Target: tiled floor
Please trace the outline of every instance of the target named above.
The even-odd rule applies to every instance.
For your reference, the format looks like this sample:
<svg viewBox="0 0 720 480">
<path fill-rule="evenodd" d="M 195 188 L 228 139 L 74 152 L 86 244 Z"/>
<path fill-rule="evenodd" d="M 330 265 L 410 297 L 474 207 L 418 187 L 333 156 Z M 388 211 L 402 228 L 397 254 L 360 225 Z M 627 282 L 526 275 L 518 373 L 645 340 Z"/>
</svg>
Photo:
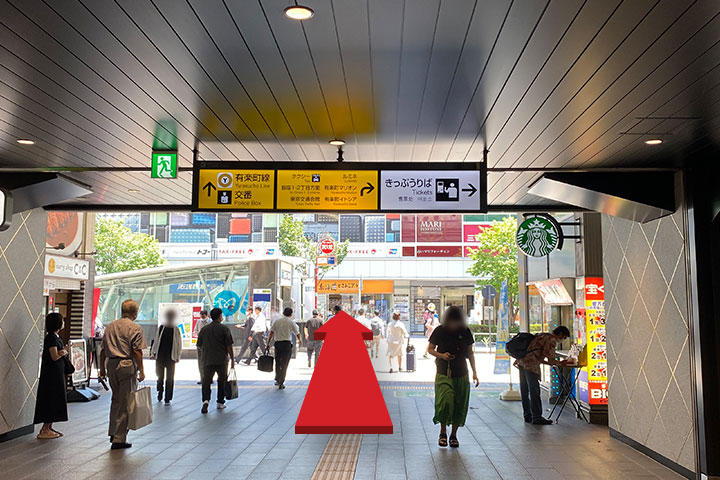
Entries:
<svg viewBox="0 0 720 480">
<path fill-rule="evenodd" d="M 174 479 L 279 479 L 310 479 L 330 438 L 326 435 L 295 435 L 293 427 L 306 389 L 306 382 L 294 382 L 285 390 L 279 391 L 266 382 L 245 383 L 240 391 L 240 399 L 229 401 L 227 410 L 200 415 L 200 390 L 193 382 L 180 382 L 172 406 L 156 405 L 153 424 L 129 435 L 134 448 L 126 451 L 110 451 L 106 428 L 109 394 L 89 403 L 70 405 L 70 421 L 55 427 L 66 435 L 58 440 L 43 441 L 27 436 L 0 444 L 0 477 L 7 479 Z M 383 390 L 396 433 L 392 435 L 365 435 L 362 439 L 354 478 L 360 480 L 379 478 L 383 480 L 421 479 L 586 479 L 681 478 L 633 449 L 608 437 L 607 428 L 586 425 L 568 414 L 558 425 L 539 427 L 524 424 L 519 413 L 519 404 L 499 401 L 493 391 L 502 389 L 500 385 L 485 384 L 473 394 L 467 427 L 460 430 L 461 447 L 456 450 L 438 448 L 436 444 L 438 429 L 431 423 L 433 399 L 427 385 L 420 386 L 383 384 Z"/>
</svg>

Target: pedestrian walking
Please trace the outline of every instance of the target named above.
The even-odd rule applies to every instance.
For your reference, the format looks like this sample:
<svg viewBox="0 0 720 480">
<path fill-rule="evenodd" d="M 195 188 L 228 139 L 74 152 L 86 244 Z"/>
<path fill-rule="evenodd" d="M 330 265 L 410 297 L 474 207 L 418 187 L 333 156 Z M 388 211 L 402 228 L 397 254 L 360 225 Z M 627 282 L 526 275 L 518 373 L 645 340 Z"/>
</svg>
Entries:
<svg viewBox="0 0 720 480">
<path fill-rule="evenodd" d="M 382 337 L 384 339 L 385 326 L 384 322 L 379 315 L 379 311 L 375 310 L 373 316 L 370 321 L 370 328 L 373 334 L 373 338 L 370 353 L 371 359 L 373 356 L 373 350 L 375 358 L 378 358 L 379 354 L 379 349 Z"/>
<path fill-rule="evenodd" d="M 556 344 L 569 337 L 570 333 L 568 328 L 564 326 L 559 326 L 550 333 L 541 333 L 536 335 L 529 344 L 525 356 L 516 360 L 513 364 L 518 368 L 520 375 L 520 389 L 523 412 L 525 422 L 537 425 L 551 425 L 552 421 L 542 416 L 542 401 L 540 395 L 540 364 L 555 365 L 563 366 L 567 364 L 566 360 L 559 361 L 555 359 Z"/>
<path fill-rule="evenodd" d="M 43 424 L 37 436 L 38 439 L 54 439 L 64 435 L 53 428 L 53 423 L 68 421 L 66 391 L 65 368 L 69 351 L 64 345 L 59 336 L 59 332 L 63 327 L 63 318 L 60 313 L 48 313 L 45 319 L 45 328 L 46 334 L 44 339 L 34 418 L 34 424 Z"/>
<path fill-rule="evenodd" d="M 212 322 L 203 328 L 198 338 L 198 344 L 203 350 L 202 403 L 201 413 L 207 414 L 211 395 L 211 386 L 214 376 L 217 375 L 217 399 L 216 406 L 218 410 L 226 408 L 225 401 L 225 385 L 227 381 L 229 359 L 231 369 L 235 366 L 233 351 L 233 339 L 229 328 L 222 324 L 223 320 L 222 309 L 214 308 L 209 312 Z"/>
<path fill-rule="evenodd" d="M 250 365 L 251 361 L 255 359 L 255 355 L 258 350 L 262 353 L 266 350 L 265 336 L 268 328 L 267 325 L 267 321 L 265 316 L 262 312 L 262 308 L 257 305 L 254 309 L 255 314 L 254 321 L 251 331 L 252 331 L 252 338 L 250 346 L 250 354 L 245 363 L 246 365 Z"/>
<path fill-rule="evenodd" d="M 129 448 L 133 445 L 127 442 L 130 395 L 137 389 L 138 381 L 142 382 L 145 378 L 143 359 L 143 349 L 147 347 L 141 327 L 135 322 L 139 311 L 139 304 L 133 300 L 129 299 L 123 302 L 121 306 L 121 318 L 112 322 L 106 327 L 103 342 L 100 361 L 100 377 L 108 377 L 112 393 L 108 432 L 113 450 Z"/>
<path fill-rule="evenodd" d="M 197 339 L 202 328 L 212 322 L 210 318 L 209 318 L 207 310 L 200 310 L 200 318 L 195 324 L 193 331 L 193 337 Z M 196 353 L 200 378 L 197 384 L 201 384 L 203 371 L 202 365 L 201 352 L 200 348 L 198 348 L 196 343 Z"/>
<path fill-rule="evenodd" d="M 398 312 L 394 312 L 392 318 L 392 322 L 388 325 L 386 334 L 388 346 L 388 354 L 390 366 L 390 373 L 393 373 L 392 362 L 393 358 L 397 357 L 398 365 L 398 371 L 402 371 L 402 358 L 404 341 L 409 335 L 402 321 L 400 321 L 400 315 Z"/>
<path fill-rule="evenodd" d="M 165 318 L 162 324 L 158 329 L 156 339 L 151 343 L 150 352 L 151 357 L 155 359 L 155 363 L 157 379 L 157 398 L 158 402 L 162 401 L 164 396 L 164 405 L 169 406 L 173 398 L 175 367 L 180 360 L 182 349 L 182 342 L 181 333 L 177 325 L 177 312 L 173 309 L 165 311 Z"/>
<path fill-rule="evenodd" d="M 439 322 L 437 314 L 433 314 L 426 319 L 425 324 L 426 331 L 425 334 L 428 339 L 429 339 L 437 326 L 439 326 Z M 430 344 L 428 342 L 425 353 L 422 357 L 427 358 Z"/>
<path fill-rule="evenodd" d="M 321 327 L 323 323 L 321 318 L 317 310 L 313 310 L 312 317 L 305 322 L 304 335 L 305 333 L 308 362 L 308 368 L 312 368 L 312 358 L 314 353 L 315 360 L 314 364 L 317 364 L 319 354 L 322 347 L 322 340 L 314 340 L 314 332 Z"/>
<path fill-rule="evenodd" d="M 246 319 L 244 325 L 235 325 L 235 327 L 242 330 L 243 341 L 240 352 L 236 358 L 236 363 L 239 363 L 244 357 L 245 353 L 249 350 L 252 340 L 252 328 L 254 324 L 254 320 L 253 309 L 249 306 L 246 312 Z"/>
<path fill-rule="evenodd" d="M 286 377 L 287 369 L 292 353 L 292 340 L 294 336 L 299 341 L 299 330 L 297 324 L 292 320 L 293 310 L 289 307 L 284 309 L 283 316 L 274 321 L 270 329 L 268 344 L 274 339 L 275 357 L 275 364 L 276 373 L 275 382 L 279 389 L 285 389 L 284 381 Z"/>
<path fill-rule="evenodd" d="M 473 349 L 474 339 L 472 333 L 467 325 L 467 319 L 464 312 L 460 307 L 454 306 L 447 308 L 444 313 L 441 325 L 435 328 L 429 340 L 429 353 L 436 358 L 437 371 L 435 381 L 435 412 L 433 420 L 434 424 L 440 424 L 441 428 L 437 445 L 444 447 L 448 446 L 447 426 L 451 424 L 452 428 L 449 440 L 449 445 L 454 448 L 459 447 L 457 432 L 460 427 L 465 425 L 469 404 L 470 385 L 467 364 L 469 360 L 472 371 L 475 387 L 479 385 L 476 369 Z"/>
</svg>

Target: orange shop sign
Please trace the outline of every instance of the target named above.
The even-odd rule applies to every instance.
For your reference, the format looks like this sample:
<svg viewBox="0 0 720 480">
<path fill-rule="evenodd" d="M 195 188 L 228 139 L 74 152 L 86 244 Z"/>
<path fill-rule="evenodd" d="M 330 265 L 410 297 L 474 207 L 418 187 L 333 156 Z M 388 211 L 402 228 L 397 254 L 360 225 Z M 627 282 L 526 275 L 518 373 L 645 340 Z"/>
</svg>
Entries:
<svg viewBox="0 0 720 480">
<path fill-rule="evenodd" d="M 318 282 L 317 293 L 324 294 L 357 294 L 361 287 L 360 280 L 322 280 Z M 363 280 L 362 285 L 362 293 L 371 294 L 393 294 L 394 282 L 391 280 Z"/>
</svg>

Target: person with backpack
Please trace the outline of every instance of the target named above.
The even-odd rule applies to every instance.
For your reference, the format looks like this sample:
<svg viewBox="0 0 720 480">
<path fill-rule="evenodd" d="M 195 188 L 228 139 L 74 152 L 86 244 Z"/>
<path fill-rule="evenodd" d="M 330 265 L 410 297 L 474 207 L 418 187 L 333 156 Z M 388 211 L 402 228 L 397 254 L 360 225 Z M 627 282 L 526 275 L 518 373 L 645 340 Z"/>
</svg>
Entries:
<svg viewBox="0 0 720 480">
<path fill-rule="evenodd" d="M 460 445 L 456 434 L 460 426 L 464 427 L 469 407 L 469 401 L 471 384 L 467 365 L 469 361 L 472 372 L 472 377 L 475 387 L 479 385 L 473 349 L 474 337 L 467 324 L 467 319 L 462 308 L 455 306 L 450 306 L 443 312 L 441 325 L 436 328 L 429 339 L 429 354 L 435 357 L 437 370 L 435 381 L 435 407 L 433 423 L 441 425 L 438 443 L 439 447 L 448 447 L 447 425 L 452 426 L 449 442 L 450 447 L 456 448 Z"/>
<path fill-rule="evenodd" d="M 535 425 L 550 425 L 552 421 L 542 416 L 542 401 L 540 395 L 540 364 L 566 366 L 567 360 L 556 360 L 556 344 L 571 336 L 568 328 L 564 326 L 559 326 L 550 333 L 540 333 L 533 336 L 527 333 L 522 333 L 513 338 L 506 346 L 508 353 L 516 359 L 514 365 L 518 368 L 520 376 L 520 388 L 524 419 L 526 423 L 531 423 Z"/>
<path fill-rule="evenodd" d="M 305 342 L 307 350 L 308 362 L 308 368 L 312 368 L 312 358 L 314 353 L 315 365 L 317 364 L 319 353 L 322 347 L 322 340 L 315 340 L 314 335 L 315 331 L 319 329 L 323 324 L 323 322 L 317 310 L 313 310 L 311 318 L 307 320 L 304 324 Z"/>
<path fill-rule="evenodd" d="M 373 334 L 373 338 L 370 351 L 370 357 L 373 358 L 373 349 L 375 354 L 375 358 L 378 358 L 379 352 L 380 341 L 384 336 L 383 334 L 385 327 L 383 320 L 379 317 L 379 311 L 375 310 L 370 322 L 370 328 Z"/>
</svg>

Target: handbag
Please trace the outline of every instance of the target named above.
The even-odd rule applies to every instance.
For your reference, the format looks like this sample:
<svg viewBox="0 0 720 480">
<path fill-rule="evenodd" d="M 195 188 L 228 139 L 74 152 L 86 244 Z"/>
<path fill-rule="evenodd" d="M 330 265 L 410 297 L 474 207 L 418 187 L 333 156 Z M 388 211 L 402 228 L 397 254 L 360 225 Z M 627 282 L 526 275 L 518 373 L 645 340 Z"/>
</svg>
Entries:
<svg viewBox="0 0 720 480">
<path fill-rule="evenodd" d="M 131 392 L 128 407 L 128 429 L 137 430 L 152 423 L 152 413 L 153 415 L 151 389 L 152 388 L 145 386 Z"/>
<path fill-rule="evenodd" d="M 273 372 L 274 368 L 274 357 L 268 354 L 266 350 L 266 354 L 259 356 L 257 366 L 259 371 L 268 372 Z"/>
<path fill-rule="evenodd" d="M 68 359 L 69 355 L 70 354 L 63 356 L 64 367 L 64 371 L 65 375 L 71 375 L 75 372 L 75 368 L 69 358 Z"/>
<path fill-rule="evenodd" d="M 225 384 L 225 399 L 229 400 L 238 398 L 239 394 L 239 390 L 235 368 L 231 369 L 231 370 L 227 380 Z"/>
</svg>

